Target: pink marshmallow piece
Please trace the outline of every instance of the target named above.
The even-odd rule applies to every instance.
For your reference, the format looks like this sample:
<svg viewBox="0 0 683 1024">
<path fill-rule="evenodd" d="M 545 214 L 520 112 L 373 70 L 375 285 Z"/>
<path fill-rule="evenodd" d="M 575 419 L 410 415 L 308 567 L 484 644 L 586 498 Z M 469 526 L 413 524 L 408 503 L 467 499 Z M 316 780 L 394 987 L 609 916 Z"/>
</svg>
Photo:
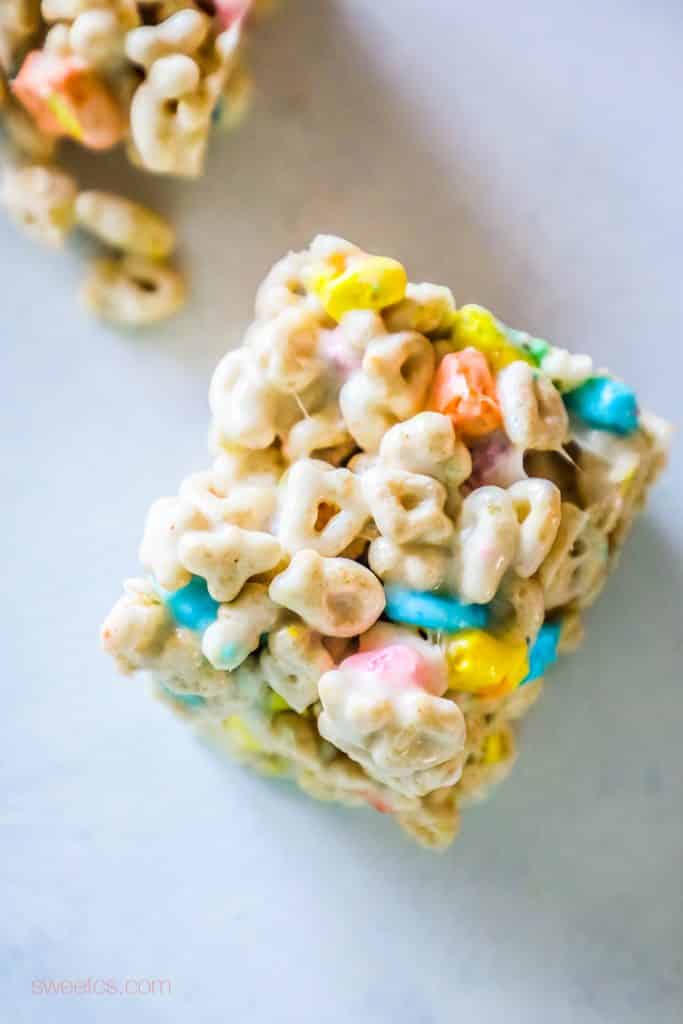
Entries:
<svg viewBox="0 0 683 1024">
<path fill-rule="evenodd" d="M 512 446 L 504 435 L 499 433 L 493 435 L 471 449 L 473 472 L 463 486 L 463 491 L 469 493 L 484 485 L 494 485 L 505 488 L 517 481 L 526 477 L 523 465 L 524 449 Z"/>
<path fill-rule="evenodd" d="M 223 29 L 229 29 L 233 24 L 243 21 L 247 16 L 252 5 L 252 0 L 215 0 L 215 4 L 216 14 Z"/>
<path fill-rule="evenodd" d="M 381 648 L 355 654 L 345 659 L 338 668 L 342 670 L 370 673 L 376 674 L 398 688 L 419 688 L 437 696 L 442 690 L 428 662 L 411 646 L 404 644 L 392 644 Z"/>
<path fill-rule="evenodd" d="M 353 351 L 346 341 L 336 336 L 335 332 L 329 332 L 322 345 L 323 354 L 325 358 L 341 380 L 345 380 L 362 365 L 362 357 L 360 353 Z"/>
<path fill-rule="evenodd" d="M 378 796 L 369 790 L 365 796 L 366 802 L 380 813 L 385 814 L 393 813 L 393 808 Z"/>
</svg>

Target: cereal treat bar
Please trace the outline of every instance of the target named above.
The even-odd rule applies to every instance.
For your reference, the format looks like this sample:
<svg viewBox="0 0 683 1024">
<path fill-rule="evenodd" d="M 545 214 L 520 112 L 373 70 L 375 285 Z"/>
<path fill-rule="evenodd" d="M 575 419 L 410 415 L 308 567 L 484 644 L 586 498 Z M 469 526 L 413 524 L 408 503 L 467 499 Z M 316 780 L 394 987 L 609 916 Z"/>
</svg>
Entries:
<svg viewBox="0 0 683 1024">
<path fill-rule="evenodd" d="M 91 233 L 113 252 L 93 265 L 84 284 L 83 299 L 90 311 L 120 325 L 139 326 L 173 315 L 186 299 L 183 277 L 166 262 L 175 245 L 173 230 L 156 214 L 134 202 L 105 192 L 79 191 L 76 181 L 53 163 L 58 141 L 71 138 L 88 149 L 103 151 L 124 143 L 132 163 L 153 173 L 195 178 L 201 175 L 211 128 L 234 128 L 248 108 L 251 81 L 242 56 L 242 40 L 248 19 L 273 5 L 269 0 L 0 0 L 0 124 L 4 129 L 11 157 L 0 188 L 0 199 L 12 219 L 37 241 L 60 246 L 76 225 Z"/>
<path fill-rule="evenodd" d="M 227 352 L 210 385 L 212 464 L 184 480 L 176 496 L 160 498 L 149 511 L 139 556 L 145 575 L 129 581 L 102 628 L 103 645 L 125 673 L 146 671 L 160 696 L 215 742 L 260 772 L 291 778 L 311 796 L 388 813 L 421 844 L 444 848 L 457 833 L 460 807 L 485 797 L 510 771 L 516 756 L 516 723 L 538 698 L 548 666 L 581 641 L 583 611 L 597 598 L 649 488 L 666 461 L 667 424 L 638 408 L 634 392 L 590 361 L 506 326 L 479 305 L 457 307 L 448 287 L 409 283 L 401 263 L 366 253 L 342 239 L 321 236 L 304 252 L 291 254 L 274 266 L 257 293 L 255 319 L 239 350 Z"/>
</svg>

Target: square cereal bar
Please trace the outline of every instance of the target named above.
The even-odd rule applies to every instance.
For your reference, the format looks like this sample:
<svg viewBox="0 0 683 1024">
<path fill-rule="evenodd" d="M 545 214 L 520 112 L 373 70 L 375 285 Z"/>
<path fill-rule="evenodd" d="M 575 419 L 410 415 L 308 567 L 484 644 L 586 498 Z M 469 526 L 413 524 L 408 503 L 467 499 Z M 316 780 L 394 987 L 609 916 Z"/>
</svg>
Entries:
<svg viewBox="0 0 683 1024">
<path fill-rule="evenodd" d="M 639 408 L 632 390 L 593 366 L 589 356 L 572 354 L 503 324 L 479 305 L 457 306 L 447 287 L 409 283 L 401 263 L 366 253 L 341 239 L 324 236 L 276 264 L 257 293 L 255 315 L 241 348 L 225 355 L 210 383 L 212 465 L 184 479 L 176 496 L 160 498 L 150 509 L 140 550 L 144 576 L 131 580 L 103 626 L 103 643 L 124 672 L 146 671 L 160 695 L 217 743 L 262 773 L 288 776 L 313 797 L 385 811 L 423 845 L 446 847 L 457 832 L 460 806 L 479 799 L 508 774 L 516 757 L 515 724 L 539 697 L 547 667 L 581 641 L 581 614 L 598 597 L 653 480 L 665 464 L 668 427 Z"/>
</svg>

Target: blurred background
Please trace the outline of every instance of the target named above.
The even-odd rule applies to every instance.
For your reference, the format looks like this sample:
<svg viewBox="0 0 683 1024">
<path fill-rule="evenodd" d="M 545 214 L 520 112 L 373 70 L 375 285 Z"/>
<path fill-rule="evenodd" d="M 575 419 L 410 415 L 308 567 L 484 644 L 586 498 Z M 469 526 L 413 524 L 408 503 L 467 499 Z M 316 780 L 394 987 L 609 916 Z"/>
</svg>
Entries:
<svg viewBox="0 0 683 1024">
<path fill-rule="evenodd" d="M 119 679 L 98 646 L 98 626 L 135 564 L 146 507 L 206 462 L 207 388 L 213 366 L 249 323 L 255 288 L 273 261 L 320 231 L 337 233 L 406 263 L 411 279 L 450 284 L 458 302 L 480 302 L 510 324 L 583 352 L 636 386 L 643 405 L 681 424 L 681 238 L 683 199 L 681 119 L 683 8 L 673 0 L 479 1 L 285 0 L 281 13 L 253 36 L 250 49 L 258 90 L 253 113 L 234 137 L 216 139 L 201 183 L 161 182 L 130 169 L 122 158 L 67 157 L 84 186 L 116 188 L 173 216 L 192 283 L 191 303 L 174 322 L 136 335 L 118 333 L 80 314 L 74 295 L 84 267 L 76 252 L 46 253 L 0 221 L 2 324 L 2 635 L 4 695 L 0 821 L 0 999 L 7 1022 L 252 1022 L 256 1024 L 443 1024 L 460 1018 L 564 1024 L 680 1022 L 683 1012 L 682 823 L 683 484 L 680 445 L 602 601 L 589 617 L 586 647 L 553 672 L 542 703 L 524 724 L 518 768 L 490 803 L 466 813 L 459 842 L 441 857 L 412 847 L 387 820 L 374 813 L 333 809 L 213 758 L 138 682 Z M 129 996 L 32 994 L 36 979 L 168 979 L 171 993 Z"/>
</svg>

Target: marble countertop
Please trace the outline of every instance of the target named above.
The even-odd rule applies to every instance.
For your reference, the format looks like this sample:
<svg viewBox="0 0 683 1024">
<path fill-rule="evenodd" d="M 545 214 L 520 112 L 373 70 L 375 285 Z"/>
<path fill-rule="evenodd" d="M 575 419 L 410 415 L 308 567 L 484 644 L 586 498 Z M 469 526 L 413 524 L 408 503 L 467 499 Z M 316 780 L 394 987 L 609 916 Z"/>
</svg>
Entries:
<svg viewBox="0 0 683 1024">
<path fill-rule="evenodd" d="M 414 849 L 383 816 L 320 806 L 281 784 L 267 783 L 211 756 L 134 681 L 121 680 L 97 646 L 97 625 L 132 571 L 145 508 L 204 460 L 208 375 L 248 322 L 254 289 L 273 259 L 320 231 L 339 233 L 407 262 L 412 277 L 451 284 L 458 300 L 490 305 L 507 322 L 584 351 L 637 386 L 643 404 L 681 423 L 681 114 L 683 9 L 669 0 L 483 1 L 474 5 L 412 0 L 287 0 L 284 11 L 252 40 L 259 89 L 253 114 L 234 138 L 216 140 L 203 184 L 160 183 L 125 167 L 122 159 L 74 159 L 83 182 L 137 192 L 174 216 L 193 281 L 192 303 L 174 323 L 132 338 L 84 319 L 73 300 L 86 247 L 63 256 L 38 250 L 2 221 L 2 482 L 4 700 L 0 818 L 0 1002 L 7 1022 L 201 1022 L 205 1024 L 441 1024 L 478 1019 L 493 1024 L 675 1024 L 682 1014 L 682 676 L 683 494 L 680 447 L 589 626 L 585 648 L 555 671 L 543 702 L 524 725 L 519 766 L 491 803 L 467 812 L 461 839 L 445 856 Z M 172 991 L 121 997 L 91 990 L 94 979 L 166 979 Z M 91 993 L 46 994 L 43 983 L 89 979 Z"/>
</svg>

